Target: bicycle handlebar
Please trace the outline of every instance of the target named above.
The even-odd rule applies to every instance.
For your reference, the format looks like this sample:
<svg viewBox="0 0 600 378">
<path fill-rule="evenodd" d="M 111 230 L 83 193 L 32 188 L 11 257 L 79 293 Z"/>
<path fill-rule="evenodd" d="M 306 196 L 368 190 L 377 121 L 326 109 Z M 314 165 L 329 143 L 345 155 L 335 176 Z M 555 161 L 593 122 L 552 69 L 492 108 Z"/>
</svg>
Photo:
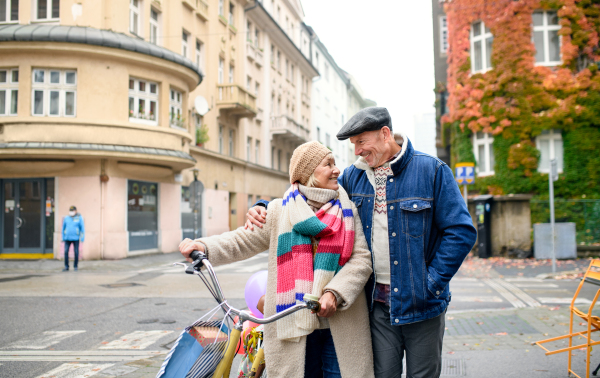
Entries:
<svg viewBox="0 0 600 378">
<path fill-rule="evenodd" d="M 305 299 L 304 303 L 297 304 L 287 309 L 266 318 L 257 318 L 247 311 L 237 309 L 227 304 L 215 272 L 211 264 L 208 260 L 205 253 L 195 250 L 188 256 L 194 261 L 188 266 L 186 266 L 186 273 L 199 275 L 211 293 L 219 303 L 223 311 L 233 313 L 239 316 L 241 322 L 248 320 L 258 324 L 266 324 L 271 323 L 291 314 L 303 309 L 310 309 L 313 313 L 320 312 L 320 304 L 317 300 Z M 213 287 L 211 287 L 204 277 L 201 270 L 204 265 L 212 283 Z"/>
</svg>

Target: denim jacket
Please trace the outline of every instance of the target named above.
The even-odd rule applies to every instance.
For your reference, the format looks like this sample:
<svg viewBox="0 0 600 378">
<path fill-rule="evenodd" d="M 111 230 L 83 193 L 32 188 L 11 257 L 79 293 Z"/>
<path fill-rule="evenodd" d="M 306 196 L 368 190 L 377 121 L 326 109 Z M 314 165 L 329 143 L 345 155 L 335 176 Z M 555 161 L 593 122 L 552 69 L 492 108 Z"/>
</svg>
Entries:
<svg viewBox="0 0 600 378">
<path fill-rule="evenodd" d="M 403 153 L 389 164 L 394 174 L 388 177 L 386 186 L 391 278 L 390 293 L 390 320 L 392 325 L 407 324 L 433 318 L 445 311 L 450 300 L 449 283 L 476 241 L 476 232 L 464 201 L 450 168 L 437 158 L 414 150 L 410 141 L 404 136 Z M 339 180 L 358 209 L 367 241 L 372 251 L 372 229 L 375 197 L 373 171 L 360 157 L 355 164 L 345 169 Z M 372 305 L 376 279 L 374 272 L 367 284 L 366 291 L 370 310 Z"/>
</svg>

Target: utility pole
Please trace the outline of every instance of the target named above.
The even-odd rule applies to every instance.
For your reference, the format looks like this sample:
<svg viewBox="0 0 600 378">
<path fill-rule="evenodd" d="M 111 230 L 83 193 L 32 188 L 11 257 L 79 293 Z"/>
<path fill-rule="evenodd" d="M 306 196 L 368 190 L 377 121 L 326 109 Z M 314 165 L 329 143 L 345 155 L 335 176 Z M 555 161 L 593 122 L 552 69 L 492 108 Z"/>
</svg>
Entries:
<svg viewBox="0 0 600 378">
<path fill-rule="evenodd" d="M 549 194 L 550 214 L 550 218 L 552 237 L 552 272 L 555 273 L 556 271 L 556 248 L 555 221 L 554 198 L 554 187 L 553 182 L 558 180 L 557 162 L 556 159 L 550 159 L 549 185 Z"/>
</svg>

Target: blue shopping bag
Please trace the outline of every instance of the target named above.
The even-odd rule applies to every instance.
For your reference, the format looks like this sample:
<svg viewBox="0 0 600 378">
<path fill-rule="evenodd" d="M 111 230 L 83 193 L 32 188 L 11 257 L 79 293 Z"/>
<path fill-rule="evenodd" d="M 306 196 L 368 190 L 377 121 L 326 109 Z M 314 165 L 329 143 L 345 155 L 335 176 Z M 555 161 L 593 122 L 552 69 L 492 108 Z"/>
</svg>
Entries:
<svg viewBox="0 0 600 378">
<path fill-rule="evenodd" d="M 156 378 L 206 378 L 210 377 L 223 357 L 227 345 L 228 339 L 219 338 L 215 337 L 214 340 L 205 340 L 201 341 L 192 335 L 197 327 L 201 327 L 207 329 L 211 329 L 219 334 L 229 335 L 229 331 L 225 324 L 221 320 L 205 321 L 202 318 L 197 321 L 185 329 L 176 341 L 161 367 Z"/>
</svg>

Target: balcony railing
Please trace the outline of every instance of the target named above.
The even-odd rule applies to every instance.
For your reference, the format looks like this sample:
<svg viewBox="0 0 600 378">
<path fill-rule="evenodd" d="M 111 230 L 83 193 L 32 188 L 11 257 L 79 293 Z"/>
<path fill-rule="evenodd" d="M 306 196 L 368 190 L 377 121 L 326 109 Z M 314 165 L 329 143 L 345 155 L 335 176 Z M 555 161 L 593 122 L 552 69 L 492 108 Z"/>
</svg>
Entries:
<svg viewBox="0 0 600 378">
<path fill-rule="evenodd" d="M 247 57 L 250 61 L 254 61 L 258 66 L 262 66 L 263 64 L 263 53 L 259 48 L 254 45 L 253 41 L 247 39 L 247 43 L 246 50 Z"/>
<path fill-rule="evenodd" d="M 310 134 L 309 130 L 302 125 L 298 123 L 290 117 L 285 115 L 281 116 L 272 117 L 271 128 L 271 132 L 274 136 L 278 136 L 282 139 L 286 140 L 290 140 L 294 143 L 299 144 L 307 142 L 309 140 Z"/>
<path fill-rule="evenodd" d="M 208 19 L 208 4 L 203 0 L 196 0 L 196 16 L 197 16 L 205 21 L 209 20 Z"/>
<path fill-rule="evenodd" d="M 232 114 L 241 116 L 242 117 L 253 117 L 257 115 L 256 97 L 245 90 L 240 86 L 236 84 L 217 84 L 218 92 L 218 96 L 217 105 L 221 111 L 228 112 Z"/>
</svg>

